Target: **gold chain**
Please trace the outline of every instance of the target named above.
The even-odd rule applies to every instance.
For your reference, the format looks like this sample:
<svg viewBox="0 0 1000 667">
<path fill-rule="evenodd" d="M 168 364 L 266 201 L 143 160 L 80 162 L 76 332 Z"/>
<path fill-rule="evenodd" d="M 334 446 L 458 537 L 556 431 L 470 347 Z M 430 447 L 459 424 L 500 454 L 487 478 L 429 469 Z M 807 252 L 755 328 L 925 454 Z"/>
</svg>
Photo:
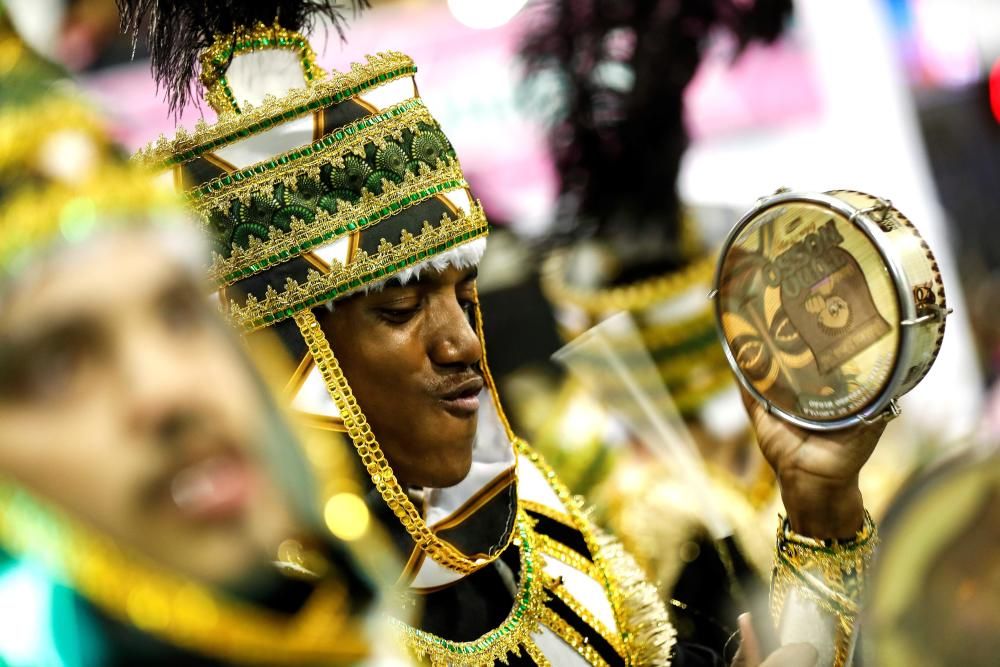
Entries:
<svg viewBox="0 0 1000 667">
<path fill-rule="evenodd" d="M 359 405 L 319 324 L 311 310 L 304 310 L 293 317 L 320 371 L 364 467 L 382 498 L 400 521 L 418 547 L 443 566 L 461 574 L 469 574 L 494 561 L 507 546 L 513 537 L 513 530 L 504 544 L 499 546 L 494 554 L 487 558 L 470 558 L 452 545 L 439 537 L 430 529 L 417 509 L 402 488 L 386 459 Z"/>
</svg>

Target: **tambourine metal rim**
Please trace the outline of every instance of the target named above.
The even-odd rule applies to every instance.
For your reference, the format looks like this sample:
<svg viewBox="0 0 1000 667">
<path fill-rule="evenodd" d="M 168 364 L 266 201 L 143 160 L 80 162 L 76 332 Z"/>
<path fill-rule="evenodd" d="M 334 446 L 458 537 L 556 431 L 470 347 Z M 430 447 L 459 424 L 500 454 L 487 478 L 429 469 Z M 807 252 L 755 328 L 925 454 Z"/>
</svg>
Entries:
<svg viewBox="0 0 1000 667">
<path fill-rule="evenodd" d="M 912 322 L 917 319 L 916 306 L 909 297 L 909 281 L 898 259 L 884 253 L 884 232 L 866 211 L 834 196 L 822 193 L 779 192 L 773 195 L 761 198 L 752 209 L 742 216 L 726 237 L 717 264 L 710 296 L 713 300 L 717 333 L 728 361 L 742 387 L 769 412 L 798 427 L 816 431 L 833 431 L 897 416 L 900 412 L 895 401 L 895 393 L 904 380 L 906 369 L 904 364 L 897 363 L 892 374 L 880 393 L 869 405 L 855 415 L 835 420 L 822 421 L 806 419 L 774 405 L 763 396 L 741 372 L 723 329 L 719 293 L 723 268 L 729 249 L 747 225 L 765 209 L 782 204 L 795 203 L 806 203 L 818 205 L 834 211 L 853 223 L 868 237 L 884 262 L 894 285 L 900 319 L 898 323 L 899 337 L 896 360 L 908 358 L 913 342 L 913 334 L 903 322 Z"/>
</svg>

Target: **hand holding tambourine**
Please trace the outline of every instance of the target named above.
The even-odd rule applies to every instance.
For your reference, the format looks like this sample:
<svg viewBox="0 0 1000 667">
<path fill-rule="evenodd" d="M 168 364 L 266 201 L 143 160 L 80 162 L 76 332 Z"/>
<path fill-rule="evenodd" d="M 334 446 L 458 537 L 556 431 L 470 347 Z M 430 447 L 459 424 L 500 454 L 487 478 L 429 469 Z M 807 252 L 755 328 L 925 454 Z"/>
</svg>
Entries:
<svg viewBox="0 0 1000 667">
<path fill-rule="evenodd" d="M 899 414 L 897 399 L 915 386 L 928 372 L 940 348 L 948 309 L 936 259 L 911 223 L 885 200 L 851 190 L 814 194 L 781 191 L 762 200 L 735 225 L 723 248 L 717 268 L 713 293 L 718 330 L 728 359 L 742 387 L 746 406 L 764 455 L 775 470 L 793 529 L 819 537 L 845 537 L 859 527 L 864 514 L 856 479 L 888 420 Z"/>
</svg>

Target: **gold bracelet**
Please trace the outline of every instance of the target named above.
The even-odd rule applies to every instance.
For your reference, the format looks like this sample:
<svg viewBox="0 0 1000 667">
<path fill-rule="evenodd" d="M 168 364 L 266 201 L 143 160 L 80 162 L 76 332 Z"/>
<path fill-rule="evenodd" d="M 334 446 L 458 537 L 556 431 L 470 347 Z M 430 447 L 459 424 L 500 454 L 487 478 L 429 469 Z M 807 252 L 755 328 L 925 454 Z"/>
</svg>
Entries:
<svg viewBox="0 0 1000 667">
<path fill-rule="evenodd" d="M 866 510 L 863 525 L 852 539 L 846 540 L 812 538 L 793 532 L 786 518 L 781 519 L 778 531 L 771 591 L 771 612 L 776 625 L 780 624 L 781 614 L 789 594 L 794 590 L 814 601 L 821 609 L 837 618 L 834 665 L 846 665 L 850 654 L 855 625 L 864 589 L 865 576 L 879 541 L 877 527 Z"/>
</svg>

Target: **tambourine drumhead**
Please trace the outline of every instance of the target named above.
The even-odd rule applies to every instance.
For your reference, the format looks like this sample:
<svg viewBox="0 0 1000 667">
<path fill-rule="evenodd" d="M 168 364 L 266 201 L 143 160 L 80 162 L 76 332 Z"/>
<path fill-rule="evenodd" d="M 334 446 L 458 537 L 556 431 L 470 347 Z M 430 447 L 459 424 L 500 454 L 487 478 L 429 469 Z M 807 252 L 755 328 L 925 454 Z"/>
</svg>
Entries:
<svg viewBox="0 0 1000 667">
<path fill-rule="evenodd" d="M 805 425 L 839 424 L 888 401 L 886 394 L 896 377 L 903 335 L 900 296 L 887 260 L 869 231 L 851 219 L 848 208 L 829 206 L 820 195 L 815 200 L 779 198 L 750 212 L 734 229 L 720 259 L 716 279 L 717 316 L 728 357 L 747 387 L 779 414 Z"/>
</svg>

